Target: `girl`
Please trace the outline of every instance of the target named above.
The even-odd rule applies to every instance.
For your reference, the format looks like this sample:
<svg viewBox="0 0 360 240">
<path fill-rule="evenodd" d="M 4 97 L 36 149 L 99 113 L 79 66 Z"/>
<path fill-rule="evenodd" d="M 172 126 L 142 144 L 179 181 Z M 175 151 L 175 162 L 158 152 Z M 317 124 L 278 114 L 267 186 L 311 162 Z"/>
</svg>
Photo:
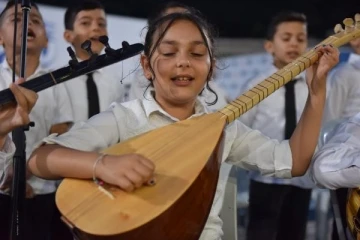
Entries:
<svg viewBox="0 0 360 240">
<path fill-rule="evenodd" d="M 187 13 L 175 13 L 157 19 L 149 27 L 145 40 L 145 49 L 141 61 L 145 76 L 151 83 L 153 87 L 144 100 L 136 100 L 124 103 L 115 103 L 106 111 L 95 116 L 87 121 L 78 124 L 69 132 L 60 136 L 51 136 L 43 140 L 48 144 L 37 149 L 30 159 L 30 168 L 35 175 L 48 179 L 56 179 L 64 177 L 88 179 L 92 178 L 94 162 L 99 160 L 96 168 L 96 176 L 104 181 L 128 191 L 141 187 L 145 183 L 151 183 L 155 167 L 151 160 L 138 155 L 106 156 L 100 160 L 98 151 L 117 143 L 146 132 L 175 122 L 208 113 L 208 109 L 198 100 L 198 96 L 210 79 L 215 65 L 213 36 L 207 23 L 197 16 Z M 257 170 L 266 175 L 287 178 L 304 174 L 309 164 L 317 143 L 325 98 L 326 74 L 338 62 L 338 51 L 330 46 L 321 46 L 317 50 L 321 57 L 318 64 L 313 69 L 314 74 L 308 78 L 309 96 L 302 117 L 290 141 L 279 142 L 263 136 L 260 132 L 249 129 L 239 121 L 235 121 L 225 129 L 224 150 L 222 160 L 250 170 Z M 224 187 L 220 183 L 217 190 L 212 209 L 202 235 L 200 239 L 220 239 L 222 234 L 219 214 Z M 261 156 L 271 156 L 265 161 Z"/>
</svg>

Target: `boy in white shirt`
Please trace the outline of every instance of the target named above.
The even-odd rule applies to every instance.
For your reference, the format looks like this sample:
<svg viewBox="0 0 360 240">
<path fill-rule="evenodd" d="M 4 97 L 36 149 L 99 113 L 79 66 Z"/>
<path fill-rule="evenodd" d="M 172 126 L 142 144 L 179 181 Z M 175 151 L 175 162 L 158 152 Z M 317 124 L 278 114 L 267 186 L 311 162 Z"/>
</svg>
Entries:
<svg viewBox="0 0 360 240">
<path fill-rule="evenodd" d="M 120 75 L 115 72 L 113 67 L 107 67 L 79 77 L 72 81 L 64 82 L 65 86 L 69 94 L 75 122 L 84 121 L 96 114 L 108 108 L 112 102 L 123 99 L 124 86 L 121 83 Z M 64 18 L 65 28 L 64 37 L 66 41 L 72 45 L 78 61 L 88 60 L 90 56 L 87 51 L 81 48 L 81 44 L 87 40 L 91 40 L 91 51 L 95 54 L 100 54 L 105 46 L 98 40 L 100 36 L 108 35 L 107 28 L 106 12 L 100 1 L 94 0 L 80 0 L 70 5 L 66 11 Z"/>
<path fill-rule="evenodd" d="M 39 92 L 37 101 L 29 116 L 30 120 L 36 124 L 25 132 L 26 138 L 26 157 L 28 158 L 39 141 L 51 133 L 64 133 L 73 120 L 72 116 L 72 112 L 67 110 L 70 104 L 66 90 L 63 85 L 59 85 Z M 57 186 L 55 181 L 49 181 L 32 176 L 29 176 L 27 181 L 28 185 L 33 193 L 32 196 L 25 201 L 26 206 L 25 233 L 28 239 L 47 239 L 50 227 L 50 220 L 55 209 L 55 191 Z M 0 43 L 4 48 L 6 57 L 0 68 L 0 89 L 6 89 L 12 81 L 13 53 L 13 47 L 16 47 L 16 63 L 14 67 L 17 77 L 20 71 L 20 56 L 22 15 L 20 10 L 15 17 L 15 5 L 14 1 L 9 1 L 0 15 Z M 40 56 L 42 51 L 47 45 L 47 40 L 44 22 L 36 4 L 32 4 L 32 9 L 29 18 L 25 78 L 30 79 L 48 72 L 40 66 Z M 11 197 L 9 195 L 10 189 L 0 190 L 0 224 L 0 239 L 7 239 L 9 232 L 9 226 Z M 11 158 L 0 171 L 0 176 L 7 178 L 11 178 L 8 174 L 11 169 L 12 163 Z M 14 21 L 18 22 L 16 46 L 13 46 Z M 22 9 L 19 3 L 18 9 Z"/>
<path fill-rule="evenodd" d="M 249 197 L 249 221 L 247 231 L 247 240 L 274 239 L 281 240 L 288 239 L 301 240 L 305 239 L 308 212 L 311 194 L 311 188 L 315 186 L 307 176 L 289 179 L 281 179 L 273 177 L 262 176 L 260 172 L 252 171 L 250 175 Z M 309 94 L 305 74 L 300 74 L 296 80 L 291 81 L 253 108 L 247 113 L 240 117 L 241 121 L 249 127 L 260 131 L 269 137 L 280 141 L 289 139 L 301 116 Z M 305 52 L 308 44 L 306 15 L 296 12 L 280 12 L 273 17 L 269 25 L 264 46 L 266 50 L 273 58 L 273 64 L 259 76 L 248 83 L 248 89 L 290 63 Z M 297 216 L 291 221 L 287 220 L 293 216 Z"/>
</svg>

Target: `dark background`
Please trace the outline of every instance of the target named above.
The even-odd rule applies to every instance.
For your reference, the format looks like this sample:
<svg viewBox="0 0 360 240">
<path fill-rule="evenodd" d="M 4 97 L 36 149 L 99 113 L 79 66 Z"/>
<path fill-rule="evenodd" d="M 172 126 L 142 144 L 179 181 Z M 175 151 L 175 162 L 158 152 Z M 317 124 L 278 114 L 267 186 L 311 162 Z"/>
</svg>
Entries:
<svg viewBox="0 0 360 240">
<path fill-rule="evenodd" d="M 219 33 L 220 37 L 229 38 L 263 38 L 266 26 L 273 15 L 282 10 L 295 10 L 305 13 L 308 17 L 310 37 L 319 38 L 323 38 L 332 33 L 332 30 L 336 23 L 341 23 L 344 18 L 349 17 L 353 18 L 356 12 L 360 12 L 360 0 L 344 0 L 340 1 L 328 0 L 296 0 L 219 0 L 179 0 L 181 2 L 199 9 L 210 21 L 215 26 Z M 147 18 L 151 10 L 158 4 L 165 1 L 155 0 L 101 0 L 108 13 L 141 18 Z M 77 0 L 35 0 L 35 2 L 49 5 L 66 7 Z"/>
</svg>

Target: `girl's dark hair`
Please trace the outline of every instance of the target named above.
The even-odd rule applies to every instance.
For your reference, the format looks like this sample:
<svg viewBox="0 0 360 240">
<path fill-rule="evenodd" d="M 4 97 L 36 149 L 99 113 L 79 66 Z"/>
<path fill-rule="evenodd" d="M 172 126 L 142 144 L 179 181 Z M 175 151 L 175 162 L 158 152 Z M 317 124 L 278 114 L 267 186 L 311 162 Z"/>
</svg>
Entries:
<svg viewBox="0 0 360 240">
<path fill-rule="evenodd" d="M 215 33 L 211 25 L 205 20 L 199 16 L 188 12 L 181 13 L 174 13 L 159 17 L 153 20 L 149 26 L 147 33 L 145 37 L 144 52 L 145 56 L 150 60 L 169 28 L 177 21 L 182 20 L 186 20 L 191 22 L 197 26 L 203 38 L 209 54 L 211 60 L 210 69 L 207 77 L 206 88 L 215 95 L 215 100 L 209 103 L 207 102 L 208 105 L 213 105 L 217 103 L 218 97 L 215 91 L 210 87 L 208 83 L 210 80 L 213 72 L 214 52 L 214 39 Z M 155 74 L 150 64 L 150 68 L 155 78 Z M 157 37 L 154 36 L 157 35 Z"/>
<path fill-rule="evenodd" d="M 199 15 L 200 16 L 201 16 L 201 12 L 196 9 L 183 3 L 176 1 L 165 2 L 163 1 L 164 2 L 159 3 L 150 14 L 147 21 L 148 25 L 150 25 L 154 22 L 153 21 L 160 17 L 165 15 L 165 14 L 169 9 L 176 8 L 180 8 L 184 9 L 184 12 L 186 12 Z"/>
</svg>

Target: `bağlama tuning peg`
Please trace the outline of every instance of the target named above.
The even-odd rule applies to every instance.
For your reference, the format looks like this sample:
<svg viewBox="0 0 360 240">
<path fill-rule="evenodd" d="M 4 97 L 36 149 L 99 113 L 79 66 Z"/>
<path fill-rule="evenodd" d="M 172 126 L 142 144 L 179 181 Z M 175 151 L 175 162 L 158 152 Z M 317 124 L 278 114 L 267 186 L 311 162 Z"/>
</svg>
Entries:
<svg viewBox="0 0 360 240">
<path fill-rule="evenodd" d="M 69 63 L 69 65 L 72 69 L 76 69 L 76 67 L 77 67 L 79 63 L 76 57 L 75 53 L 71 47 L 69 46 L 67 49 L 67 51 L 71 59 L 68 63 Z"/>
<path fill-rule="evenodd" d="M 349 32 L 353 30 L 354 26 L 354 20 L 351 18 L 347 18 L 343 20 L 343 22 L 345 26 L 345 32 Z"/>
<path fill-rule="evenodd" d="M 109 44 L 109 40 L 108 36 L 104 35 L 102 36 L 100 36 L 98 40 L 105 46 L 105 53 L 109 56 L 116 56 L 117 54 L 115 49 L 111 48 Z"/>
<path fill-rule="evenodd" d="M 344 30 L 341 25 L 342 24 L 336 24 L 334 28 L 334 32 L 336 33 L 340 33 L 340 32 L 344 31 Z"/>
<path fill-rule="evenodd" d="M 99 54 L 93 53 L 93 52 L 91 48 L 91 44 L 92 45 L 90 40 L 88 40 L 84 41 L 81 45 L 81 48 L 87 52 L 89 54 L 90 58 L 89 60 L 89 64 L 95 61 L 98 55 Z"/>
<path fill-rule="evenodd" d="M 360 27 L 360 14 L 359 13 L 355 14 L 355 18 L 354 16 L 355 20 L 355 25 L 356 27 Z"/>
<path fill-rule="evenodd" d="M 124 51 L 126 51 L 130 45 L 129 44 L 128 42 L 124 41 L 122 43 L 122 47 Z"/>
</svg>

